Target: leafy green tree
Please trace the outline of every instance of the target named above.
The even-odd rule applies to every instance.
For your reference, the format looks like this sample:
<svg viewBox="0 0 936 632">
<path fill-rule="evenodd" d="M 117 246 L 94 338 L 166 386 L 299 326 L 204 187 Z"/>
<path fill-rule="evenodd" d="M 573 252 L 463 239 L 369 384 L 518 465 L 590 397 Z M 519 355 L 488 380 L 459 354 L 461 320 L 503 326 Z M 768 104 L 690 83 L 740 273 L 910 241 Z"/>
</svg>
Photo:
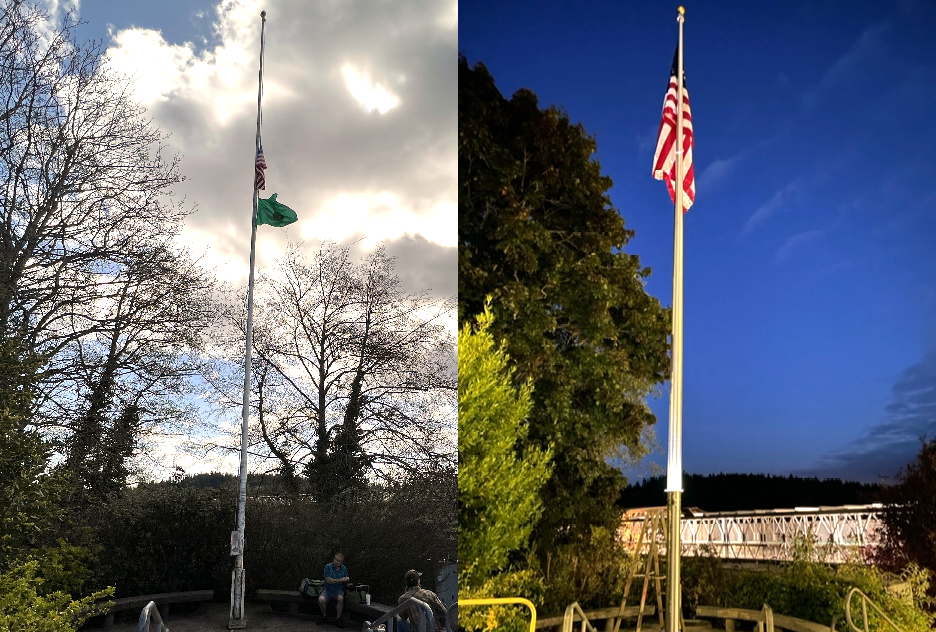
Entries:
<svg viewBox="0 0 936 632">
<path fill-rule="evenodd" d="M 521 89 L 506 101 L 483 64 L 470 69 L 464 56 L 459 62 L 459 325 L 481 312 L 485 297 L 492 294 L 495 318 L 489 333 L 505 342 L 519 385 L 532 379 L 533 389 L 528 435 L 521 445 L 555 446 L 552 474 L 542 492 L 544 512 L 533 537 L 543 551 L 559 540 L 590 539 L 591 527 L 615 525 L 621 516 L 615 505 L 626 479 L 606 461 L 625 450 L 632 454 L 644 451 L 640 435 L 656 419 L 646 404 L 646 396 L 668 378 L 669 313 L 643 287 L 650 270 L 641 267 L 638 257 L 621 250 L 633 235 L 607 196 L 612 183 L 594 159 L 596 141 L 557 108 L 540 109 L 534 93 Z"/>
<path fill-rule="evenodd" d="M 498 348 L 490 331 L 493 317 L 486 305 L 485 310 L 477 319 L 478 329 L 473 334 L 470 325 L 463 326 L 458 337 L 458 403 L 459 407 L 458 436 L 459 475 L 458 480 L 458 560 L 469 585 L 504 567 L 511 552 L 524 548 L 542 507 L 538 492 L 550 474 L 550 453 L 529 445 L 521 455 L 514 450 L 518 440 L 523 441 L 527 431 L 525 419 L 531 407 L 531 387 L 528 382 L 517 391 L 513 386 L 507 356 L 502 348 Z"/>
<path fill-rule="evenodd" d="M 517 389 L 512 386 L 508 357 L 489 332 L 493 318 L 486 304 L 485 311 L 477 319 L 477 330 L 472 332 L 471 325 L 465 324 L 459 332 L 458 381 L 459 426 L 458 431 L 458 557 L 460 568 L 460 590 L 470 596 L 522 596 L 533 599 L 543 591 L 538 573 L 532 569 L 504 571 L 511 553 L 524 549 L 542 505 L 538 492 L 549 476 L 551 453 L 530 445 L 519 455 L 515 449 L 518 439 L 523 440 L 527 431 L 525 419 L 531 407 L 531 387 L 528 383 Z M 520 625 L 524 615 L 510 608 L 499 608 L 483 614 L 474 612 L 462 625 L 471 630 L 508 629 Z"/>
</svg>

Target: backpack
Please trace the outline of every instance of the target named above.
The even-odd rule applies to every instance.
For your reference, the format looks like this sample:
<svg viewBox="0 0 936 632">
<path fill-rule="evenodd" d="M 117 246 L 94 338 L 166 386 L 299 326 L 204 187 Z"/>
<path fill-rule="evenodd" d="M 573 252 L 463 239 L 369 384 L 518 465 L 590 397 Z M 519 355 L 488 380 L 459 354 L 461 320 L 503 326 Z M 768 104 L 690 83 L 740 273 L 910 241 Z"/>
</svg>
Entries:
<svg viewBox="0 0 936 632">
<path fill-rule="evenodd" d="M 369 590 L 369 585 L 347 585 L 345 593 L 345 602 L 351 604 L 364 604 L 366 601 L 366 595 Z"/>
<path fill-rule="evenodd" d="M 324 580 L 310 580 L 307 578 L 303 578 L 299 591 L 303 596 L 307 597 L 314 598 L 321 594 L 322 590 L 323 590 Z"/>
</svg>

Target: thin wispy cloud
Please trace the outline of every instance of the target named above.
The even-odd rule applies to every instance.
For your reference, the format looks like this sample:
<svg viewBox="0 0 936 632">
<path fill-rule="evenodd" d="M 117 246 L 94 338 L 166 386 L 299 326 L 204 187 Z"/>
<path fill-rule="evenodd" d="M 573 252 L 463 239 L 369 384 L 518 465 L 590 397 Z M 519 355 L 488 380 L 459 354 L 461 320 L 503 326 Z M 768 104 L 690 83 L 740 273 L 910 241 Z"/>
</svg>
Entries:
<svg viewBox="0 0 936 632">
<path fill-rule="evenodd" d="M 764 222 L 777 212 L 781 210 L 787 206 L 800 195 L 804 187 L 804 182 L 801 177 L 797 177 L 778 191 L 769 199 L 754 211 L 748 218 L 742 230 L 740 237 L 743 239 L 750 235 L 753 230 L 760 224 Z"/>
<path fill-rule="evenodd" d="M 845 53 L 838 58 L 825 72 L 819 82 L 814 88 L 803 95 L 801 102 L 805 112 L 813 112 L 827 95 L 843 87 L 857 78 L 862 71 L 863 67 L 876 57 L 886 53 L 886 48 L 883 41 L 886 34 L 892 30 L 892 26 L 887 23 L 878 23 L 865 30 Z"/>
<path fill-rule="evenodd" d="M 652 129 L 647 129 L 644 134 L 639 134 L 636 139 L 638 147 L 638 151 L 641 153 L 650 153 L 654 151 L 659 134 L 658 126 Z"/>
<path fill-rule="evenodd" d="M 892 476 L 913 459 L 919 450 L 919 436 L 936 436 L 936 350 L 930 350 L 920 361 L 904 370 L 893 384 L 891 403 L 884 409 L 885 419 L 873 428 L 863 437 L 855 441 L 843 452 L 824 457 L 810 472 L 830 476 L 839 476 L 856 480 L 868 480 L 868 477 Z"/>
<path fill-rule="evenodd" d="M 722 159 L 717 159 L 707 165 L 698 176 L 699 185 L 705 188 L 710 189 L 714 188 L 729 178 L 737 168 L 748 156 L 751 152 L 747 148 L 728 158 Z"/>
<path fill-rule="evenodd" d="M 824 234 L 819 230 L 810 230 L 793 235 L 776 251 L 775 262 L 779 264 L 787 260 L 796 249 L 804 245 L 821 238 Z"/>
<path fill-rule="evenodd" d="M 854 266 L 854 261 L 851 259 L 843 259 L 820 270 L 817 274 L 818 278 L 822 279 L 848 269 Z"/>
<path fill-rule="evenodd" d="M 745 148 L 726 158 L 718 158 L 704 167 L 698 177 L 699 184 L 706 189 L 712 189 L 723 185 L 733 177 L 751 156 L 759 156 L 781 141 L 789 135 L 793 128 L 793 122 L 791 118 L 787 118 L 780 126 L 773 128 L 774 133 L 768 137 L 753 143 L 747 140 Z M 746 118 L 746 113 L 734 118 L 736 119 L 729 127 L 739 128 L 731 134 L 742 134 L 740 120 Z M 762 127 L 766 132 L 771 127 Z"/>
</svg>

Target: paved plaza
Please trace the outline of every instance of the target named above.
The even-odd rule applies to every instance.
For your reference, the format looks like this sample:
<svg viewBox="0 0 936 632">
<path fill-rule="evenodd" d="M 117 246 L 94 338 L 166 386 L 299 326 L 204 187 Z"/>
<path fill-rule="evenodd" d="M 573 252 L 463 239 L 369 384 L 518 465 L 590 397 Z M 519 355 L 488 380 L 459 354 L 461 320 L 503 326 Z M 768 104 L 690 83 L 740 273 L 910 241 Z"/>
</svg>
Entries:
<svg viewBox="0 0 936 632">
<path fill-rule="evenodd" d="M 267 603 L 245 603 L 247 627 L 244 632 L 338 632 L 342 630 L 361 630 L 362 623 L 353 621 L 343 629 L 334 624 L 317 624 L 313 615 L 303 614 L 293 617 L 284 612 L 274 612 Z M 178 615 L 171 614 L 169 620 L 165 622 L 171 632 L 200 632 L 228 630 L 229 612 L 229 604 L 212 602 L 202 604 L 196 613 L 192 614 L 179 613 Z M 138 621 L 115 622 L 109 630 L 113 632 L 138 632 Z M 85 626 L 81 632 L 90 632 L 96 628 Z"/>
</svg>

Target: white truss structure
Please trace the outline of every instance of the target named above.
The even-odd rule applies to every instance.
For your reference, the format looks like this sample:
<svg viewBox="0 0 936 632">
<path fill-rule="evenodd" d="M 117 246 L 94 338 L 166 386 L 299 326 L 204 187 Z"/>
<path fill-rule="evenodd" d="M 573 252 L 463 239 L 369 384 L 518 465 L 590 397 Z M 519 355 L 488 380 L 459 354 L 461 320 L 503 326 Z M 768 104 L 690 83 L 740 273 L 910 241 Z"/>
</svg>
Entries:
<svg viewBox="0 0 936 632">
<path fill-rule="evenodd" d="M 881 530 L 879 514 L 883 507 L 879 504 L 833 507 L 804 507 L 800 508 L 727 512 L 706 512 L 693 508 L 686 510 L 692 516 L 681 519 L 682 555 L 691 556 L 713 554 L 724 559 L 743 561 L 787 561 L 792 559 L 796 539 L 814 538 L 818 558 L 830 563 L 842 563 L 856 559 L 870 547 L 878 546 Z M 624 545 L 636 548 L 640 530 L 648 513 L 666 510 L 658 507 L 627 510 L 618 534 Z M 658 533 L 658 547 L 665 552 L 665 537 Z M 641 552 L 647 554 L 650 544 L 645 541 Z"/>
</svg>

